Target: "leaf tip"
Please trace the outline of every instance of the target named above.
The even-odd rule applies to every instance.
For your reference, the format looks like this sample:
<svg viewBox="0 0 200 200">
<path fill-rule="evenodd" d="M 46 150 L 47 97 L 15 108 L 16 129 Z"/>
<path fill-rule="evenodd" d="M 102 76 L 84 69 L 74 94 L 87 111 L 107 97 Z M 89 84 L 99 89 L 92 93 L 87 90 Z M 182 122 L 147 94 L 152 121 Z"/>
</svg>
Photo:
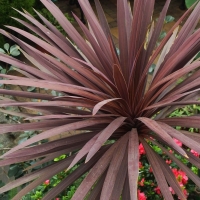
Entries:
<svg viewBox="0 0 200 200">
<path fill-rule="evenodd" d="M 184 154 L 184 157 L 188 159 L 189 158 L 187 154 Z"/>
</svg>

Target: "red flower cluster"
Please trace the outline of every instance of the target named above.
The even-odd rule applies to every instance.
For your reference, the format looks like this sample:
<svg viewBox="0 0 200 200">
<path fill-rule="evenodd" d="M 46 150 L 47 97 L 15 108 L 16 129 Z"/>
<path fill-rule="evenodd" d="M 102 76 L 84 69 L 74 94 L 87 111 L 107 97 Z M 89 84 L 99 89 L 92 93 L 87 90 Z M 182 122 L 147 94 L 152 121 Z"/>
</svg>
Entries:
<svg viewBox="0 0 200 200">
<path fill-rule="evenodd" d="M 182 142 L 174 138 L 173 139 L 177 145 L 181 147 L 182 146 Z"/>
<path fill-rule="evenodd" d="M 140 144 L 139 147 L 139 153 L 140 155 L 145 154 L 145 150 L 142 144 Z"/>
<path fill-rule="evenodd" d="M 188 177 L 187 177 L 186 173 L 181 170 L 177 170 L 175 167 L 173 170 L 172 168 L 172 172 L 173 172 L 183 191 L 183 192 L 185 195 L 186 196 L 188 195 L 187 191 L 184 186 L 185 185 L 186 185 L 188 181 Z M 172 193 L 173 195 L 174 193 L 174 192 L 172 188 L 171 187 L 169 188 Z"/>
<path fill-rule="evenodd" d="M 183 192 L 185 195 L 186 196 L 188 195 L 187 191 L 184 186 L 185 185 L 187 184 L 188 180 L 188 178 L 186 174 L 182 170 L 178 170 L 175 168 L 173 168 L 172 171 L 174 174 L 176 178 L 179 183 L 180 187 L 182 188 Z M 156 193 L 161 196 L 162 196 L 161 192 L 159 187 L 155 187 L 157 188 L 154 188 L 155 193 Z M 174 190 L 171 188 L 173 187 L 169 187 L 169 189 L 173 195 L 175 194 Z"/>
<path fill-rule="evenodd" d="M 168 164 L 171 164 L 172 161 L 170 160 L 166 160 L 167 165 Z"/>
<path fill-rule="evenodd" d="M 146 194 L 142 192 L 141 193 L 139 189 L 138 192 L 138 200 L 146 200 L 148 198 L 144 195 Z"/>
<path fill-rule="evenodd" d="M 139 183 L 138 181 L 138 185 L 143 186 L 144 186 L 144 183 L 145 179 L 143 177 L 142 179 Z"/>
<path fill-rule="evenodd" d="M 138 200 L 145 200 L 148 198 L 146 197 L 144 192 L 140 192 L 140 190 L 138 190 Z M 142 144 L 140 144 L 139 147 L 139 154 L 140 156 L 145 154 L 145 150 Z M 143 177 L 142 180 L 138 182 L 139 187 L 140 186 L 144 186 L 144 182 L 145 180 Z M 142 162 L 139 162 L 139 167 L 140 169 L 143 168 Z"/>
<path fill-rule="evenodd" d="M 48 185 L 50 184 L 50 180 L 46 180 L 43 184 L 47 186 Z"/>
<path fill-rule="evenodd" d="M 172 170 L 172 171 L 174 174 L 178 182 L 183 185 L 187 184 L 188 178 L 185 172 L 181 171 L 182 170 L 178 170 L 175 168 L 173 169 Z"/>
<path fill-rule="evenodd" d="M 173 153 L 173 151 L 171 150 L 168 151 L 171 153 Z"/>
<path fill-rule="evenodd" d="M 150 167 L 149 170 L 150 173 L 154 172 L 153 171 L 152 167 Z"/>
<path fill-rule="evenodd" d="M 157 194 L 161 196 L 161 192 L 159 187 L 155 187 L 157 188 L 154 188 L 154 190 Z"/>
<path fill-rule="evenodd" d="M 194 156 L 199 157 L 199 153 L 191 149 L 191 151 L 190 151 Z"/>
</svg>

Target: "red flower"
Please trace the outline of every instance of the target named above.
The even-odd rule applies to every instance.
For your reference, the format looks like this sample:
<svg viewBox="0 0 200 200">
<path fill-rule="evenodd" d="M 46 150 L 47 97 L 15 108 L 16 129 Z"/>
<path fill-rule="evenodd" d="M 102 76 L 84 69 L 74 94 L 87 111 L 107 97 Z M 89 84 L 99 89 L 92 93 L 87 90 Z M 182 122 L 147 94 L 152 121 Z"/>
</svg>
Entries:
<svg viewBox="0 0 200 200">
<path fill-rule="evenodd" d="M 159 195 L 161 194 L 160 188 L 158 187 L 157 187 L 153 189 L 155 190 L 154 191 Z"/>
<path fill-rule="evenodd" d="M 143 177 L 142 180 L 138 183 L 140 186 L 144 186 L 144 183 L 145 179 Z"/>
<path fill-rule="evenodd" d="M 166 160 L 167 165 L 168 164 L 171 164 L 172 161 L 170 160 Z"/>
<path fill-rule="evenodd" d="M 181 181 L 183 185 L 187 184 L 188 178 L 185 172 L 184 172 L 180 170 L 179 173 L 179 175 L 181 179 Z"/>
<path fill-rule="evenodd" d="M 138 190 L 138 200 L 146 200 L 147 198 L 143 192 L 140 192 L 140 190 Z"/>
<path fill-rule="evenodd" d="M 142 144 L 140 144 L 139 147 L 139 153 L 140 155 L 145 154 L 145 150 Z"/>
<path fill-rule="evenodd" d="M 61 200 L 58 198 L 54 199 L 57 200 Z"/>
<path fill-rule="evenodd" d="M 50 184 L 50 180 L 46 180 L 44 183 L 44 185 L 49 185 Z"/>
<path fill-rule="evenodd" d="M 172 187 L 169 187 L 169 191 L 170 190 L 172 194 L 175 194 L 174 189 L 173 191 Z"/>
<path fill-rule="evenodd" d="M 181 147 L 182 146 L 182 142 L 174 138 L 173 139 L 177 145 Z"/>
<path fill-rule="evenodd" d="M 183 184 L 183 185 L 187 184 L 188 178 L 185 172 L 184 172 L 180 170 L 178 170 L 174 168 L 173 170 L 172 168 L 172 171 L 174 174 L 176 178 L 180 185 Z"/>
<path fill-rule="evenodd" d="M 199 153 L 191 149 L 191 151 L 190 151 L 194 156 L 199 157 Z"/>
<path fill-rule="evenodd" d="M 150 173 L 154 172 L 153 171 L 152 167 L 150 167 L 149 170 Z"/>
<path fill-rule="evenodd" d="M 178 170 L 175 168 L 173 168 L 172 171 L 174 174 L 176 178 L 178 175 Z"/>
<path fill-rule="evenodd" d="M 188 193 L 186 189 L 184 189 L 183 192 L 186 197 L 188 196 Z"/>
<path fill-rule="evenodd" d="M 170 153 L 173 153 L 173 150 L 169 150 Z"/>
</svg>

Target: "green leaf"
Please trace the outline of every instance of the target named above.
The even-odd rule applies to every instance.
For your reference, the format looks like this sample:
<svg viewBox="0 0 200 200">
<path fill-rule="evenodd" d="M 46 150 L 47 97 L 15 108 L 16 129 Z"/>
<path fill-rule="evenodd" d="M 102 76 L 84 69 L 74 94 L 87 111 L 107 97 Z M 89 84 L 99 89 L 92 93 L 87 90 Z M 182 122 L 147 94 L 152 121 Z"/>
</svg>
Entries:
<svg viewBox="0 0 200 200">
<path fill-rule="evenodd" d="M 15 50 L 17 49 L 18 51 L 18 46 L 16 45 L 12 45 L 10 48 L 10 53 L 11 53 Z"/>
<path fill-rule="evenodd" d="M 5 48 L 8 52 L 9 51 L 9 47 L 10 47 L 9 43 L 5 43 L 7 44 L 4 44 L 4 50 Z"/>
<path fill-rule="evenodd" d="M 17 188 L 13 188 L 15 189 L 10 190 L 8 194 L 10 199 L 12 199 L 18 192 Z"/>
<path fill-rule="evenodd" d="M 2 187 L 6 184 L 2 182 L 4 181 L 0 180 L 0 187 Z"/>
<path fill-rule="evenodd" d="M 0 200 L 8 200 L 9 198 L 8 194 L 6 194 L 0 198 L 2 199 Z"/>
<path fill-rule="evenodd" d="M 152 74 L 156 66 L 155 64 L 152 64 L 149 69 L 149 73 Z"/>
<path fill-rule="evenodd" d="M 175 18 L 172 16 L 169 15 L 165 17 L 165 23 L 168 23 L 174 21 Z"/>
<path fill-rule="evenodd" d="M 6 69 L 2 69 L 1 72 L 1 74 L 6 74 Z"/>
<path fill-rule="evenodd" d="M 162 31 L 159 37 L 159 40 L 161 40 L 166 36 L 166 32 L 164 31 Z"/>
<path fill-rule="evenodd" d="M 10 66 L 7 72 L 14 70 L 15 70 L 16 67 L 12 66 Z"/>
<path fill-rule="evenodd" d="M 19 140 L 18 143 L 19 144 L 20 144 L 27 140 L 29 138 L 27 137 L 24 138 Z"/>
<path fill-rule="evenodd" d="M 31 86 L 27 88 L 27 91 L 32 92 L 37 88 L 33 87 L 31 87 Z"/>
<path fill-rule="evenodd" d="M 16 179 L 17 178 L 23 174 L 24 172 L 22 167 L 21 169 L 19 169 L 15 175 Z"/>
<path fill-rule="evenodd" d="M 57 92 L 53 90 L 52 89 L 51 93 L 53 96 L 57 96 Z"/>
<path fill-rule="evenodd" d="M 55 162 L 59 161 L 59 158 L 55 158 L 54 160 Z"/>
<path fill-rule="evenodd" d="M 10 50 L 10 54 L 13 56 L 17 56 L 20 55 L 20 51 L 18 50 L 18 46 L 16 45 L 12 45 L 14 46 L 11 46 Z"/>
<path fill-rule="evenodd" d="M 24 134 L 20 134 L 19 138 L 22 138 L 27 137 L 27 133 L 22 133 Z"/>
<path fill-rule="evenodd" d="M 4 49 L 0 48 L 0 53 L 4 53 L 5 55 L 6 51 L 5 53 Z"/>
<path fill-rule="evenodd" d="M 187 8 L 189 8 L 197 1 L 195 0 L 185 0 L 185 4 Z"/>
<path fill-rule="evenodd" d="M 10 167 L 10 168 L 8 172 L 8 176 L 11 177 L 15 176 L 15 174 L 17 174 L 20 169 L 18 165 L 13 165 L 11 166 Z"/>
<path fill-rule="evenodd" d="M 200 58 L 200 52 L 196 55 L 195 60 L 199 58 Z"/>
</svg>

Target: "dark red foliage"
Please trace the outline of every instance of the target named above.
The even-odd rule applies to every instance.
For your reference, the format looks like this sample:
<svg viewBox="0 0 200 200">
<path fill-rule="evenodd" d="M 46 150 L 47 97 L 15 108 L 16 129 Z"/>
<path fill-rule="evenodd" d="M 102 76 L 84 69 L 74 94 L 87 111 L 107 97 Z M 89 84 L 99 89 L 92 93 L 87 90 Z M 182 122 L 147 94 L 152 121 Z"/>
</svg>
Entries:
<svg viewBox="0 0 200 200">
<path fill-rule="evenodd" d="M 200 3 L 186 12 L 175 24 L 158 46 L 156 45 L 170 1 L 167 0 L 158 20 L 155 24 L 151 21 L 155 0 L 135 0 L 132 12 L 127 0 L 117 0 L 117 20 L 119 32 L 119 56 L 117 52 L 106 19 L 99 1 L 95 0 L 98 18 L 93 11 L 88 0 L 78 0 L 90 27 L 86 26 L 75 16 L 86 37 L 87 41 L 82 37 L 54 4 L 49 0 L 40 0 L 54 16 L 68 35 L 68 40 L 50 23 L 35 10 L 45 25 L 43 25 L 27 12 L 21 13 L 30 23 L 16 19 L 38 35 L 38 37 L 15 27 L 6 26 L 32 41 L 46 50 L 48 54 L 41 52 L 17 37 L 2 30 L 0 32 L 10 38 L 19 45 L 22 53 L 35 64 L 35 68 L 5 54 L 0 54 L 0 60 L 16 66 L 25 77 L 20 77 L 1 74 L 0 84 L 8 84 L 44 88 L 61 92 L 62 96 L 55 97 L 51 95 L 21 91 L 0 89 L 0 94 L 9 95 L 38 99 L 38 102 L 21 102 L 5 99 L 0 102 L 1 107 L 14 106 L 24 107 L 42 112 L 42 115 L 27 116 L 23 124 L 1 125 L 0 133 L 30 130 L 42 130 L 44 131 L 13 148 L 2 156 L 1 166 L 42 157 L 34 166 L 40 165 L 52 160 L 60 155 L 76 151 L 64 160 L 57 162 L 37 171 L 32 172 L 0 188 L 1 193 L 26 183 L 30 183 L 16 195 L 12 200 L 18 200 L 28 192 L 62 170 L 69 169 L 82 160 L 82 164 L 56 187 L 49 191 L 43 199 L 48 200 L 55 197 L 85 173 L 89 172 L 77 190 L 72 199 L 77 200 L 84 199 L 87 195 L 87 199 L 115 199 L 136 200 L 138 195 L 139 155 L 138 146 L 142 147 L 150 163 L 161 193 L 166 200 L 173 200 L 169 185 L 182 200 L 186 198 L 176 178 L 166 162 L 152 149 L 150 143 L 158 145 L 187 175 L 200 188 L 200 178 L 196 175 L 183 163 L 175 157 L 173 153 L 169 153 L 167 147 L 171 148 L 174 152 L 183 156 L 196 166 L 200 166 L 199 158 L 186 151 L 185 147 L 193 149 L 196 153 L 200 154 L 200 138 L 199 134 L 173 129 L 177 126 L 200 128 L 200 116 L 168 118 L 170 112 L 179 107 L 191 104 L 198 104 L 200 85 L 199 71 L 200 61 L 192 61 L 200 48 L 200 30 L 194 30 L 200 18 Z M 31 145 L 40 141 L 73 130 L 75 135 L 35 146 Z M 148 70 L 158 56 L 158 61 L 153 76 L 148 76 Z M 179 31 L 179 26 L 182 20 L 186 21 Z M 177 83 L 178 78 L 185 77 L 181 83 Z M 184 145 L 179 145 L 175 142 L 174 137 Z M 109 139 L 116 142 L 110 144 L 106 143 Z M 191 71 L 192 75 L 186 76 Z M 151 79 L 149 84 L 147 78 Z"/>
</svg>

